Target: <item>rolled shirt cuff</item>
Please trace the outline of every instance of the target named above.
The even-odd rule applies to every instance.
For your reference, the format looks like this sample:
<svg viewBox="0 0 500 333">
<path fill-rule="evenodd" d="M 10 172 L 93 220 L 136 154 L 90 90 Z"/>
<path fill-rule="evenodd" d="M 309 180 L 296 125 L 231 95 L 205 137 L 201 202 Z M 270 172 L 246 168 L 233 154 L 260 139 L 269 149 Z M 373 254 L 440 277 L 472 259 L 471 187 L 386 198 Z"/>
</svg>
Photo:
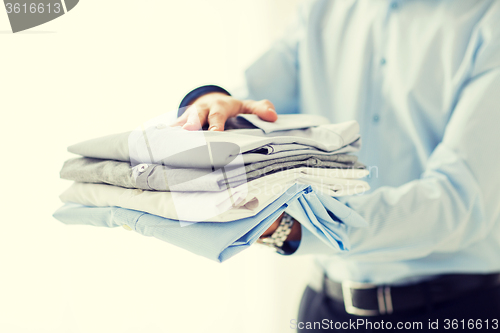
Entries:
<svg viewBox="0 0 500 333">
<path fill-rule="evenodd" d="M 356 228 L 361 227 L 366 227 L 367 223 L 363 218 L 334 198 L 312 192 L 306 193 L 296 200 L 289 203 L 285 213 L 290 215 L 301 224 L 301 230 L 302 234 L 299 246 L 293 255 L 314 254 L 321 254 L 332 255 L 349 252 L 351 247 L 348 235 L 348 229 L 352 227 Z"/>
<path fill-rule="evenodd" d="M 183 114 L 186 109 L 187 106 L 195 100 L 200 97 L 206 94 L 214 92 L 218 92 L 226 94 L 230 96 L 232 95 L 228 92 L 228 91 L 221 87 L 216 85 L 206 85 L 197 88 L 191 91 L 184 97 L 179 106 L 178 114 L 178 118 L 179 117 Z"/>
</svg>

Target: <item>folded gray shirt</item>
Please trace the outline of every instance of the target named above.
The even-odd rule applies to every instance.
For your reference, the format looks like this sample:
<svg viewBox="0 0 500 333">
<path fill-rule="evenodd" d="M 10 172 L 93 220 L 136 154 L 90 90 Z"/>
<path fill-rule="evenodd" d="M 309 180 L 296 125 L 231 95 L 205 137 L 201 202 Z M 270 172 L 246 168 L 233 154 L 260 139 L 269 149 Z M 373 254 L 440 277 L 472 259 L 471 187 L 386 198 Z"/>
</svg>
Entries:
<svg viewBox="0 0 500 333">
<path fill-rule="evenodd" d="M 66 161 L 60 173 L 61 178 L 80 182 L 109 184 L 129 188 L 136 188 L 145 190 L 168 191 L 172 190 L 179 191 L 219 191 L 229 188 L 235 187 L 244 183 L 276 172 L 303 167 L 332 168 L 346 169 L 350 168 L 362 170 L 365 166 L 358 162 L 356 156 L 344 154 L 331 155 L 311 154 L 307 154 L 287 157 L 264 161 L 230 169 L 225 167 L 223 172 L 214 172 L 210 169 L 188 169 L 176 168 L 154 164 L 139 164 L 134 167 L 127 162 L 89 158 L 76 158 Z"/>
<path fill-rule="evenodd" d="M 221 132 L 199 131 L 188 131 L 159 124 L 139 128 L 131 132 L 111 135 L 86 141 L 69 147 L 70 152 L 88 157 L 130 162 L 134 166 L 141 163 L 156 164 L 182 168 L 195 168 L 208 169 L 225 167 L 235 161 L 240 165 L 261 162 L 274 159 L 308 154 L 325 155 L 325 156 L 358 151 L 360 147 L 359 125 L 355 120 L 338 124 L 328 124 L 325 118 L 307 115 L 281 115 L 275 123 L 266 122 L 253 115 L 240 115 L 230 121 L 237 123 L 234 129 Z M 238 127 L 242 122 L 246 125 Z"/>
</svg>

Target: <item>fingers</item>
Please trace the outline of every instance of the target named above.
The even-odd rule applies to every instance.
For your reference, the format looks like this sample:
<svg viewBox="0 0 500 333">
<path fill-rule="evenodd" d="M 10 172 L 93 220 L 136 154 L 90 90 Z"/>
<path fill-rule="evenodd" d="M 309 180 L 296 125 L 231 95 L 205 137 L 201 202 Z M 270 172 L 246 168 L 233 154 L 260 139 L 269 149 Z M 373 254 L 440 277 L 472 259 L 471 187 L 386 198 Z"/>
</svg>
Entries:
<svg viewBox="0 0 500 333">
<path fill-rule="evenodd" d="M 269 100 L 265 100 L 257 101 L 248 100 L 243 102 L 242 113 L 248 113 L 255 114 L 261 119 L 266 121 L 273 122 L 279 119 L 274 106 Z"/>
<path fill-rule="evenodd" d="M 205 104 L 197 105 L 196 104 L 189 107 L 176 121 L 170 126 L 182 126 L 183 129 L 190 130 L 199 130 L 208 122 L 210 131 L 223 131 L 225 122 L 232 114 L 237 112 L 232 109 L 236 108 L 225 101 L 216 100 L 209 107 Z"/>
<path fill-rule="evenodd" d="M 267 100 L 256 101 L 248 100 L 243 102 L 227 96 L 223 98 L 218 98 L 209 100 L 202 103 L 197 103 L 189 107 L 177 120 L 172 126 L 182 126 L 183 129 L 190 130 L 200 130 L 204 125 L 208 123 L 210 131 L 224 131 L 225 123 L 229 117 L 235 116 L 239 113 L 255 114 L 263 120 L 273 122 L 277 120 L 278 116 L 272 103 Z"/>
<path fill-rule="evenodd" d="M 211 105 L 210 111 L 208 115 L 209 131 L 224 131 L 224 127 L 226 120 L 230 117 L 234 110 L 232 110 L 231 106 L 228 102 L 221 100 L 217 100 Z"/>
<path fill-rule="evenodd" d="M 186 109 L 184 113 L 178 118 L 177 118 L 175 122 L 170 125 L 172 127 L 182 126 L 186 123 L 189 112 L 188 113 L 189 108 L 187 109 Z"/>
<path fill-rule="evenodd" d="M 182 129 L 195 131 L 201 129 L 206 122 L 209 111 L 208 107 L 204 105 L 193 105 L 186 110 L 187 115 L 185 123 L 182 125 Z"/>
</svg>

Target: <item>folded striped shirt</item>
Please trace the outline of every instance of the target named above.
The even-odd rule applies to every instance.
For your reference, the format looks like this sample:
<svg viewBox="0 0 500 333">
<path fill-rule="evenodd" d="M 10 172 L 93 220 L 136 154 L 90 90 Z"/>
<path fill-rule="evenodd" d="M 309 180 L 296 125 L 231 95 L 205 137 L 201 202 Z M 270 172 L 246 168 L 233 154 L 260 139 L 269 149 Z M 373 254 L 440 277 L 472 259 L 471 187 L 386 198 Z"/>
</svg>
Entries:
<svg viewBox="0 0 500 333">
<path fill-rule="evenodd" d="M 75 183 L 59 197 L 64 202 L 72 202 L 90 206 L 115 206 L 142 211 L 167 218 L 190 222 L 208 221 L 213 222 L 229 222 L 234 220 L 253 216 L 296 184 L 304 184 L 309 185 L 317 191 L 329 196 L 343 196 L 363 193 L 370 188 L 364 180 L 351 179 L 356 176 L 362 177 L 367 175 L 368 170 L 302 168 L 298 168 L 272 174 L 224 191 L 214 192 L 208 192 L 146 191 L 138 189 L 128 189 L 121 187 L 103 184 Z M 352 178 L 335 178 L 330 176 L 343 176 Z M 335 172 L 344 171 L 343 175 Z M 192 209 L 194 204 L 197 209 Z"/>
</svg>

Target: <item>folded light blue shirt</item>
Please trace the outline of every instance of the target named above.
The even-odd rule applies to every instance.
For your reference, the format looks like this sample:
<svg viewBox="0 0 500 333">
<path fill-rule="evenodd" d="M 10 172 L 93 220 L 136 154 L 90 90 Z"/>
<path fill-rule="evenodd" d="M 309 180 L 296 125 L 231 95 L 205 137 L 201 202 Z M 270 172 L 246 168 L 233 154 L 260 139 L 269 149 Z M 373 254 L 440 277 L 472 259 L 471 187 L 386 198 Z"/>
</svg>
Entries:
<svg viewBox="0 0 500 333">
<path fill-rule="evenodd" d="M 351 227 L 365 227 L 365 222 L 357 214 L 351 214 L 346 207 L 335 199 L 315 193 L 310 186 L 295 184 L 281 196 L 253 217 L 238 220 L 231 222 L 200 222 L 187 225 L 175 220 L 168 219 L 138 211 L 114 207 L 91 207 L 69 202 L 55 212 L 53 216 L 61 222 L 72 225 L 89 225 L 107 227 L 127 226 L 143 235 L 154 237 L 215 261 L 222 262 L 230 258 L 248 247 L 256 241 L 290 204 L 298 201 L 311 212 L 311 220 L 303 221 L 303 225 L 317 231 L 325 243 L 333 244 L 334 248 L 340 251 L 347 250 L 349 246 L 346 233 L 347 224 Z M 337 210 L 337 215 L 332 215 L 331 210 Z"/>
<path fill-rule="evenodd" d="M 317 218 L 321 226 L 324 216 L 314 217 L 302 197 L 286 209 L 303 224 L 303 236 L 296 254 L 312 253 L 323 254 L 317 260 L 330 278 L 382 284 L 400 283 L 447 273 L 483 273 L 500 271 L 500 175 L 500 142 L 499 135 L 500 113 L 500 0 L 319 0 L 308 1 L 301 10 L 295 25 L 246 71 L 246 83 L 242 90 L 230 91 L 236 98 L 271 101 L 279 113 L 304 113 L 324 116 L 334 123 L 355 119 L 360 125 L 363 147 L 358 156 L 372 173 L 368 181 L 373 191 L 364 195 L 340 199 L 346 206 L 332 209 L 332 213 L 347 209 L 361 216 L 367 224 L 366 228 L 346 228 L 346 250 L 339 250 L 332 239 L 325 240 L 320 229 L 310 227 L 309 221 Z"/>
</svg>

